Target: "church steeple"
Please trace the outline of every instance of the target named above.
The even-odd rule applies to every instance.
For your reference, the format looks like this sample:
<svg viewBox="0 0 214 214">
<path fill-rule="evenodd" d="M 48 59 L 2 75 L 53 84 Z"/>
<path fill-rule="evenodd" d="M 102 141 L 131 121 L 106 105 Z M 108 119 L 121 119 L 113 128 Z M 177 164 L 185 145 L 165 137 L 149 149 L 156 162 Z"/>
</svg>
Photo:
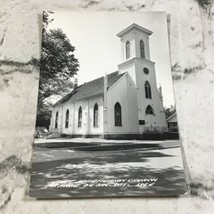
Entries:
<svg viewBox="0 0 214 214">
<path fill-rule="evenodd" d="M 149 37 L 152 33 L 153 32 L 149 30 L 138 25 L 134 23 L 116 35 L 121 38 L 122 56 L 122 58 L 123 62 L 130 59 L 135 58 L 139 58 L 146 59 L 150 60 L 149 43 Z"/>
<path fill-rule="evenodd" d="M 150 56 L 149 37 L 152 33 L 151 31 L 136 24 L 132 24 L 117 35 L 121 39 L 122 61 L 118 66 L 119 73 L 127 73 L 128 75 L 135 85 L 137 98 L 138 117 L 140 121 L 144 121 L 145 126 L 156 126 L 157 124 L 158 117 L 160 110 L 159 106 L 160 100 L 160 95 L 157 89 L 155 69 L 155 63 L 151 61 Z M 144 129 L 142 124 L 139 128 L 140 133 L 143 133 Z"/>
</svg>

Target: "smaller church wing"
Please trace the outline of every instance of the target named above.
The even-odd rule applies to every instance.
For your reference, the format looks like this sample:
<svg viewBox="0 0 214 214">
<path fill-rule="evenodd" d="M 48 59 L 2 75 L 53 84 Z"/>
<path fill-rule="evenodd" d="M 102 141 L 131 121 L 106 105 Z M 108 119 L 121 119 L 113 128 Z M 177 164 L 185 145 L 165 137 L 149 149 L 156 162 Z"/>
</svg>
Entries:
<svg viewBox="0 0 214 214">
<path fill-rule="evenodd" d="M 176 112 L 170 116 L 165 120 L 168 122 L 172 122 L 176 121 L 177 123 L 177 113 Z"/>
<path fill-rule="evenodd" d="M 84 85 L 81 85 L 71 92 L 64 97 L 55 104 L 54 107 L 58 105 L 62 104 L 68 101 L 73 101 L 81 99 L 83 99 L 94 96 L 99 96 L 97 95 L 103 96 L 104 94 L 104 79 L 105 78 L 101 77 L 99 78 L 83 84 Z M 117 71 L 107 75 L 108 83 L 108 87 L 110 87 L 121 78 L 124 74 L 118 74 L 118 71 Z"/>
</svg>

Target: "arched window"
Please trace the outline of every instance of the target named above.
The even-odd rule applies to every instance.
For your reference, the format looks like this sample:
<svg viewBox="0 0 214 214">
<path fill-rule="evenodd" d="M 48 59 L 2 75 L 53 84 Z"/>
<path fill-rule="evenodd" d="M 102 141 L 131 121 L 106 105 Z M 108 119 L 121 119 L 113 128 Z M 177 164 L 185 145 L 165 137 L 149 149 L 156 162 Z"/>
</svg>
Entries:
<svg viewBox="0 0 214 214">
<path fill-rule="evenodd" d="M 80 105 L 78 112 L 78 127 L 82 127 L 82 108 Z"/>
<path fill-rule="evenodd" d="M 114 107 L 115 119 L 115 126 L 122 126 L 122 114 L 121 105 L 117 102 Z"/>
<path fill-rule="evenodd" d="M 145 83 L 145 97 L 148 98 L 152 98 L 151 89 L 150 83 L 147 81 Z"/>
<path fill-rule="evenodd" d="M 144 41 L 142 40 L 140 40 L 140 56 L 141 58 L 145 58 L 145 48 Z"/>
<path fill-rule="evenodd" d="M 154 115 L 154 113 L 153 109 L 149 104 L 146 109 L 146 114 L 153 115 Z"/>
<path fill-rule="evenodd" d="M 58 127 L 58 112 L 57 110 L 55 117 L 55 129 L 59 128 Z"/>
<path fill-rule="evenodd" d="M 66 113 L 65 124 L 65 128 L 68 128 L 69 124 L 69 110 L 67 109 Z"/>
<path fill-rule="evenodd" d="M 126 50 L 126 59 L 129 59 L 130 57 L 130 43 L 131 42 L 127 41 L 125 46 Z"/>
<path fill-rule="evenodd" d="M 93 117 L 94 115 L 93 120 L 94 118 L 93 122 L 94 120 L 94 125 L 93 123 L 94 127 L 98 127 L 98 106 L 97 102 L 94 106 L 94 113 Z"/>
</svg>

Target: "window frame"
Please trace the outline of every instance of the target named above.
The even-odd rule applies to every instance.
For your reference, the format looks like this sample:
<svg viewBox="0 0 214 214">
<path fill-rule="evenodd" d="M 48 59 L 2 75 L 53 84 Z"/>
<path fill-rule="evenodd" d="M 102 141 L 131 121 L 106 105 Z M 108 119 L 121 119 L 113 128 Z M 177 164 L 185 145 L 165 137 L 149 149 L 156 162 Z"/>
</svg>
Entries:
<svg viewBox="0 0 214 214">
<path fill-rule="evenodd" d="M 125 48 L 126 52 L 125 50 L 126 54 L 126 60 L 130 58 L 131 54 L 130 56 L 130 43 L 127 39 L 125 46 Z"/>
<path fill-rule="evenodd" d="M 154 112 L 154 110 L 151 105 L 149 105 L 147 106 L 145 111 L 146 115 L 155 115 Z M 150 108 L 149 110 L 147 109 Z M 151 113 L 150 114 L 150 112 L 151 112 Z"/>
<path fill-rule="evenodd" d="M 147 75 L 148 75 L 150 71 L 149 70 L 147 67 L 144 67 L 143 70 L 144 74 Z"/>
<path fill-rule="evenodd" d="M 58 121 L 59 115 L 58 110 L 55 115 L 55 129 L 58 129 Z"/>
<path fill-rule="evenodd" d="M 145 44 L 142 38 L 140 41 L 140 57 L 145 59 Z"/>
<path fill-rule="evenodd" d="M 82 126 L 82 107 L 80 106 L 78 110 L 78 127 L 81 128 Z"/>
<path fill-rule="evenodd" d="M 98 127 L 99 123 L 98 124 L 99 114 L 99 108 L 97 103 L 95 103 L 93 110 L 93 127 Z"/>
<path fill-rule="evenodd" d="M 70 115 L 69 109 L 66 110 L 65 121 L 65 128 L 68 128 L 69 126 L 69 113 Z"/>
<path fill-rule="evenodd" d="M 150 85 L 149 81 L 146 81 L 144 85 L 145 93 L 145 98 L 152 99 L 151 85 Z"/>
<path fill-rule="evenodd" d="M 114 118 L 115 126 L 122 126 L 122 108 L 119 102 L 117 102 L 114 106 Z"/>
</svg>

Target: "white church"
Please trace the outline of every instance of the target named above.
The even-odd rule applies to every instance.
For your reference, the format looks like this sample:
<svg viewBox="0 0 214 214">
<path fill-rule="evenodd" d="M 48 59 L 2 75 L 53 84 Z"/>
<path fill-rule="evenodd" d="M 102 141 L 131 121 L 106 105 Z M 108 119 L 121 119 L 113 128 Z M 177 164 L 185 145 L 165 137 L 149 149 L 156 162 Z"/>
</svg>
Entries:
<svg viewBox="0 0 214 214">
<path fill-rule="evenodd" d="M 151 31 L 136 24 L 133 24 L 116 35 L 121 39 L 123 61 L 118 66 L 118 71 L 111 73 L 107 75 L 75 87 L 73 91 L 64 97 L 55 104 L 52 111 L 52 116 L 50 126 L 50 132 L 56 132 L 63 135 L 67 135 L 71 137 L 99 137 L 107 139 L 145 139 L 149 137 L 160 136 L 167 132 L 167 125 L 163 105 L 163 99 L 161 87 L 157 89 L 155 70 L 155 63 L 150 60 L 149 36 L 153 33 Z"/>
</svg>

